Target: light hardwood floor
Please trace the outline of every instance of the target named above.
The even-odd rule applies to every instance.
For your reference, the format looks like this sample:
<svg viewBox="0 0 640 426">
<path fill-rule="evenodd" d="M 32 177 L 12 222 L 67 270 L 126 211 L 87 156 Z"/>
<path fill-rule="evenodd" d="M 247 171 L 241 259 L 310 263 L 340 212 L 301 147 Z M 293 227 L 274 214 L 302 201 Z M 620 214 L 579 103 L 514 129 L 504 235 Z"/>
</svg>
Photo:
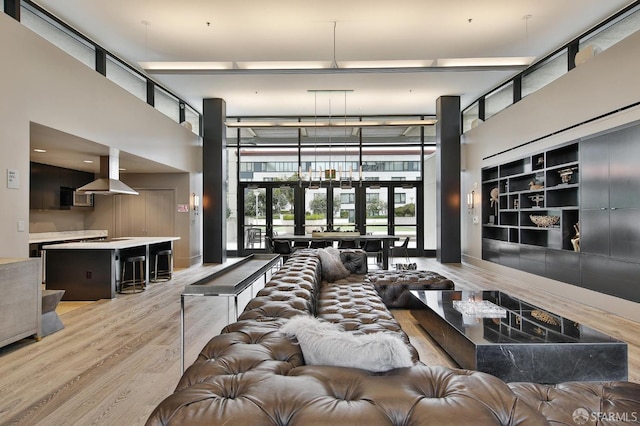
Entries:
<svg viewBox="0 0 640 426">
<path fill-rule="evenodd" d="M 50 425 L 142 425 L 155 406 L 172 392 L 180 376 L 180 295 L 186 283 L 218 266 L 198 266 L 176 272 L 173 281 L 151 284 L 145 292 L 133 295 L 119 295 L 116 299 L 84 304 L 60 315 L 66 328 L 37 342 L 28 338 L 0 350 L 0 424 Z M 626 341 L 629 345 L 629 379 L 640 383 L 640 324 L 526 286 L 467 265 L 455 264 L 442 265 L 432 259 L 418 259 L 419 268 L 433 270 L 452 279 L 459 289 L 496 289 L 509 292 L 537 305 Z M 227 310 L 226 299 L 192 297 L 187 300 L 186 318 L 187 330 L 187 365 L 194 360 L 200 348 L 224 326 Z M 451 359 L 426 335 L 407 310 L 395 310 L 395 314 L 426 364 L 455 366 Z"/>
</svg>

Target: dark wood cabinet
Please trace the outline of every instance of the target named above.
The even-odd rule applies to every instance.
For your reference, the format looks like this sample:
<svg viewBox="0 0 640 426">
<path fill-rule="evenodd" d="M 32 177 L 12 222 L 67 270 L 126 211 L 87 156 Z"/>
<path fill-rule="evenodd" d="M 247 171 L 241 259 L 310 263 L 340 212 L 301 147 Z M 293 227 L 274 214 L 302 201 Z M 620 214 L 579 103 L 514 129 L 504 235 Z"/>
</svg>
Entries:
<svg viewBox="0 0 640 426">
<path fill-rule="evenodd" d="M 95 176 L 91 173 L 57 167 L 39 163 L 30 162 L 30 209 L 39 210 L 52 210 L 61 208 L 61 188 L 77 188 L 92 181 Z"/>
<path fill-rule="evenodd" d="M 583 253 L 588 253 L 606 256 L 610 255 L 610 230 L 609 211 L 605 209 L 583 209 L 581 212 L 581 249 Z"/>
<path fill-rule="evenodd" d="M 611 138 L 608 143 L 609 147 L 609 202 L 612 209 L 640 208 L 640 125 L 636 125 L 610 134 Z"/>
<path fill-rule="evenodd" d="M 634 301 L 640 302 L 640 164 L 640 125 L 637 124 L 564 145 L 501 165 L 482 169 L 482 215 L 483 259 L 542 276 Z M 549 226 L 537 226 L 531 222 L 531 215 L 555 216 L 557 223 Z M 579 249 L 572 244 L 577 223 L 580 229 Z"/>
<path fill-rule="evenodd" d="M 60 188 L 59 184 L 60 178 L 60 168 L 44 164 L 36 163 L 30 163 L 30 209 L 46 210 L 53 209 L 58 209 L 60 205 Z"/>
<path fill-rule="evenodd" d="M 637 163 L 640 156 L 640 126 L 637 125 L 585 140 L 581 144 L 582 177 L 584 184 L 581 189 L 581 228 L 582 252 L 611 257 L 619 259 L 640 262 L 640 167 Z"/>
</svg>

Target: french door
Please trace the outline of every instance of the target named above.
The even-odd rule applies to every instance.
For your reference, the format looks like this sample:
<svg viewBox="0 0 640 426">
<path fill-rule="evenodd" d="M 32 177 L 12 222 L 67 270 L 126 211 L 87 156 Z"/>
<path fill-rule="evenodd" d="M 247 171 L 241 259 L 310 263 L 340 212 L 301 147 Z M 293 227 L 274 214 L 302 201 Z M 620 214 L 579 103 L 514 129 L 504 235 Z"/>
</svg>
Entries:
<svg viewBox="0 0 640 426">
<path fill-rule="evenodd" d="M 272 185 L 263 184 L 259 185 L 242 185 L 240 193 L 242 198 L 239 203 L 238 214 L 243 218 L 240 222 L 240 228 L 238 234 L 238 250 L 244 252 L 263 251 L 267 250 L 267 239 L 275 237 L 279 235 L 295 233 L 295 207 L 296 189 L 294 185 Z"/>
<path fill-rule="evenodd" d="M 297 182 L 267 182 L 258 184 L 245 184 L 240 186 L 239 215 L 241 219 L 238 232 L 238 248 L 244 253 L 267 250 L 267 238 L 275 238 L 279 235 L 301 234 L 309 235 L 314 231 L 325 231 L 329 229 L 337 231 L 356 231 L 363 234 L 378 235 L 398 235 L 403 241 L 406 237 L 410 238 L 409 247 L 412 253 L 417 254 L 422 250 L 423 236 L 417 231 L 423 223 L 420 216 L 422 210 L 419 184 L 395 183 L 365 183 L 361 186 L 343 187 L 326 185 L 319 187 L 299 186 Z"/>
</svg>

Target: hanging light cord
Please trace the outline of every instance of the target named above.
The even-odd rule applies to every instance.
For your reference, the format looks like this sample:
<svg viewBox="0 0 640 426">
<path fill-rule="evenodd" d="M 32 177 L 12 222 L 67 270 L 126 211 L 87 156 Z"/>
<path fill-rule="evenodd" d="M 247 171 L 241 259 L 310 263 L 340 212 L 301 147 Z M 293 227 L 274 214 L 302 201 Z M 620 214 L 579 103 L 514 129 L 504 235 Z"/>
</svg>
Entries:
<svg viewBox="0 0 640 426">
<path fill-rule="evenodd" d="M 332 67 L 337 69 L 338 67 L 336 59 L 336 35 L 337 21 L 334 21 L 333 36 L 333 60 Z"/>
</svg>

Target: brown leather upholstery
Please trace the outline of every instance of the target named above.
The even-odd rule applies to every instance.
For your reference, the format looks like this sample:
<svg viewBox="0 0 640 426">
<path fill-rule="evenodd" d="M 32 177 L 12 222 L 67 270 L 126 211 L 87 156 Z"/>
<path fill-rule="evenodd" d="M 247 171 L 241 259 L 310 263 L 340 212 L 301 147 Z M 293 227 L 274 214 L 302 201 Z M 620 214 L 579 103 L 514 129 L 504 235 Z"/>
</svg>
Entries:
<svg viewBox="0 0 640 426">
<path fill-rule="evenodd" d="M 579 424 L 573 418 L 576 409 L 585 409 L 589 414 L 589 420 L 588 425 L 604 425 L 623 424 L 623 421 L 614 420 L 628 420 L 626 424 L 633 423 L 640 423 L 640 384 L 625 382 L 596 383 L 588 382 L 568 382 L 556 385 L 546 385 L 531 383 L 510 383 L 509 386 L 517 396 L 544 415 L 552 424 L 567 425 Z M 606 421 L 596 422 L 596 417 L 601 420 L 611 418 L 615 421 Z"/>
<path fill-rule="evenodd" d="M 365 251 L 360 249 L 340 249 L 340 257 L 342 262 L 347 269 L 353 274 L 366 274 L 368 271 L 367 259 L 367 255 Z"/>
<path fill-rule="evenodd" d="M 237 322 L 226 327 L 204 347 L 197 360 L 187 369 L 174 392 L 155 409 L 147 421 L 148 425 L 479 425 L 547 425 L 547 419 L 572 424 L 570 415 L 578 406 L 590 409 L 600 406 L 640 411 L 640 385 L 625 383 L 603 384 L 566 384 L 550 387 L 532 384 L 507 384 L 488 374 L 458 369 L 424 365 L 417 360 L 417 353 L 370 283 L 320 283 L 320 263 L 314 255 L 291 257 L 248 305 Z M 409 345 L 416 360 L 416 366 L 378 373 L 352 368 L 304 365 L 304 357 L 296 340 L 281 333 L 278 328 L 289 318 L 300 314 L 312 314 L 336 323 L 355 333 L 372 333 L 380 331 L 401 336 Z"/>
<path fill-rule="evenodd" d="M 409 339 L 382 301 L 371 284 L 364 282 L 358 285 L 349 282 L 345 283 L 324 283 L 320 291 L 317 315 L 318 317 L 331 322 L 340 324 L 345 330 L 360 334 L 365 334 L 381 332 L 391 333 L 403 339 L 410 349 L 415 362 L 419 360 L 417 352 L 413 346 L 409 343 Z"/>
<path fill-rule="evenodd" d="M 410 290 L 454 290 L 454 282 L 432 271 L 380 271 L 370 272 L 367 276 L 367 280 L 372 283 L 387 307 L 392 308 L 401 309 L 412 308 L 413 297 L 410 293 Z"/>
</svg>

